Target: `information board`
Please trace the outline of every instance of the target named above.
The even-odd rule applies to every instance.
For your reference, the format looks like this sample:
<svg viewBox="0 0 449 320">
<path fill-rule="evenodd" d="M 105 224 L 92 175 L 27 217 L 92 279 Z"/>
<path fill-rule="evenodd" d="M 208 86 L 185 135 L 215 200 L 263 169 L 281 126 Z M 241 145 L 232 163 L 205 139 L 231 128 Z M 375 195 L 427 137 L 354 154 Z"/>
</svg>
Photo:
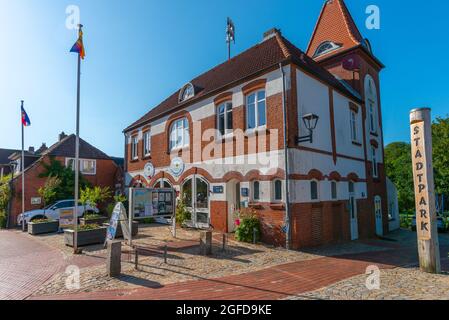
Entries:
<svg viewBox="0 0 449 320">
<path fill-rule="evenodd" d="M 134 188 L 131 189 L 132 195 L 131 199 L 131 204 L 133 219 L 143 219 L 151 217 L 170 217 L 174 214 L 175 206 L 175 193 L 174 189 L 148 189 Z"/>
</svg>

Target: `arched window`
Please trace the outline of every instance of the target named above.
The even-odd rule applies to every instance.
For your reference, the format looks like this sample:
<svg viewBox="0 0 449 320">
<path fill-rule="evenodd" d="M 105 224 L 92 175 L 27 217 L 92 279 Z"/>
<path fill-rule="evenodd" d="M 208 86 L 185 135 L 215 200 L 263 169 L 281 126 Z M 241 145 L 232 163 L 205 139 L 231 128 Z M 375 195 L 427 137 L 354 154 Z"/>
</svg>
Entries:
<svg viewBox="0 0 449 320">
<path fill-rule="evenodd" d="M 179 149 L 187 147 L 190 145 L 189 124 L 187 118 L 184 118 L 177 120 L 171 125 L 170 130 L 170 150 Z"/>
<path fill-rule="evenodd" d="M 341 45 L 339 45 L 331 41 L 325 41 L 319 45 L 315 52 L 314 57 L 317 57 L 338 49 L 341 48 Z"/>
<path fill-rule="evenodd" d="M 266 94 L 265 90 L 261 90 L 251 94 L 247 96 L 246 111 L 247 129 L 255 129 L 259 127 L 262 127 L 266 125 Z"/>
<path fill-rule="evenodd" d="M 182 102 L 194 97 L 195 93 L 195 89 L 193 85 L 190 83 L 188 83 L 181 89 L 179 98 L 179 102 Z"/>
<path fill-rule="evenodd" d="M 276 202 L 282 201 L 283 199 L 282 181 L 280 180 L 275 180 L 273 183 L 273 200 Z"/>
<path fill-rule="evenodd" d="M 378 109 L 378 105 L 377 90 L 375 82 L 373 78 L 368 74 L 365 78 L 365 101 L 368 113 L 369 128 L 371 133 L 376 133 L 378 128 L 378 114 L 377 116 Z"/>
<path fill-rule="evenodd" d="M 318 181 L 314 180 L 313 179 L 310 183 L 310 188 L 311 200 L 318 200 L 319 198 L 318 185 Z"/>
<path fill-rule="evenodd" d="M 218 130 L 220 135 L 223 136 L 227 134 L 232 133 L 233 127 L 233 123 L 232 104 L 231 102 L 227 102 L 218 106 L 217 113 L 218 118 L 217 120 Z"/>
<path fill-rule="evenodd" d="M 253 192 L 253 200 L 255 201 L 259 201 L 260 199 L 260 182 L 258 181 L 254 181 L 253 184 L 252 188 Z"/>
<path fill-rule="evenodd" d="M 338 194 L 337 186 L 337 182 L 335 181 L 331 181 L 331 196 L 332 200 L 337 200 Z"/>
<path fill-rule="evenodd" d="M 166 179 L 161 179 L 157 181 L 153 188 L 156 189 L 172 188 L 172 186 L 170 182 Z"/>
</svg>

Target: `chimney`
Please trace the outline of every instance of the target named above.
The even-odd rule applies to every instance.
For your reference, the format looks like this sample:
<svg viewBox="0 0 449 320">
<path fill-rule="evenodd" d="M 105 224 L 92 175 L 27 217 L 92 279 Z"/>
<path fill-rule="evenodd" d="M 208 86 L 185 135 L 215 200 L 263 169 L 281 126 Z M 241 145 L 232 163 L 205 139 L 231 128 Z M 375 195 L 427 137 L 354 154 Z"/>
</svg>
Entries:
<svg viewBox="0 0 449 320">
<path fill-rule="evenodd" d="M 265 41 L 277 35 L 281 35 L 281 31 L 280 30 L 276 28 L 272 28 L 264 33 L 263 37 L 263 41 Z"/>
<path fill-rule="evenodd" d="M 35 152 L 35 148 L 32 146 L 30 146 L 28 151 L 29 153 L 34 154 Z"/>
<path fill-rule="evenodd" d="M 59 134 L 59 142 L 63 140 L 63 139 L 67 137 L 67 136 L 64 132 L 63 130 L 63 132 Z"/>
<path fill-rule="evenodd" d="M 42 145 L 36 152 L 36 154 L 41 154 L 47 150 L 48 149 L 46 145 L 46 143 L 42 143 Z"/>
</svg>

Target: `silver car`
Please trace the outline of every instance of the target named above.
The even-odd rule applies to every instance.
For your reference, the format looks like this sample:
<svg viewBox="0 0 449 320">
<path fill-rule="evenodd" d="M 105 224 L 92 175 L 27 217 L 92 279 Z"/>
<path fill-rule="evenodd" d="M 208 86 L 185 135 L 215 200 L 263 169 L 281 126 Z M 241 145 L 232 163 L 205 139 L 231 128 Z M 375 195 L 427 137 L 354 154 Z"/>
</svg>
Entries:
<svg viewBox="0 0 449 320">
<path fill-rule="evenodd" d="M 48 206 L 43 209 L 34 210 L 26 212 L 22 215 L 20 214 L 17 219 L 18 226 L 22 224 L 22 219 L 24 218 L 26 224 L 33 220 L 42 219 L 59 220 L 61 210 L 73 210 L 75 206 L 75 200 L 62 200 Z M 85 213 L 99 213 L 98 208 L 88 205 L 85 206 L 80 204 L 78 207 L 78 217 L 83 217 Z"/>
</svg>

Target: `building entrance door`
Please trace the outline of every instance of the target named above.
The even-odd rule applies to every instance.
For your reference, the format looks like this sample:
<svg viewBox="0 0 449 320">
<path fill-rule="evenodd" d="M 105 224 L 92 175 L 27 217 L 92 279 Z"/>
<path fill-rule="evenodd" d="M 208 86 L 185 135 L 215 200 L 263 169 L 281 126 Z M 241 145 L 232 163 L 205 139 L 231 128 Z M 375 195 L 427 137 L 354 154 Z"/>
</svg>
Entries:
<svg viewBox="0 0 449 320">
<path fill-rule="evenodd" d="M 240 210 L 240 204 L 241 200 L 240 195 L 240 183 L 237 181 L 232 181 L 227 184 L 226 188 L 228 208 L 228 232 L 231 233 L 235 231 L 235 217 L 234 215 L 236 211 Z"/>
<path fill-rule="evenodd" d="M 209 185 L 207 181 L 202 178 L 198 176 L 193 176 L 185 181 L 182 187 L 182 198 L 184 199 L 186 207 L 191 213 L 192 218 L 191 222 L 193 227 L 200 228 L 210 228 L 210 220 Z"/>
</svg>

